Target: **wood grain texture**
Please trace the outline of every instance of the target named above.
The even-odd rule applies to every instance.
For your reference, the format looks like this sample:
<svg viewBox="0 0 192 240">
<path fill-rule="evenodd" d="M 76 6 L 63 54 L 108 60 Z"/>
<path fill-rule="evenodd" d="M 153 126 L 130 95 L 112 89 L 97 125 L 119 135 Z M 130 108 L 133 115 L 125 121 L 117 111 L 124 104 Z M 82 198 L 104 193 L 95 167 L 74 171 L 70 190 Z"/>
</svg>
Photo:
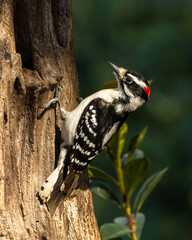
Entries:
<svg viewBox="0 0 192 240">
<path fill-rule="evenodd" d="M 80 177 L 80 187 L 64 202 L 60 206 L 52 217 L 47 210 L 46 206 L 40 204 L 36 195 L 41 184 L 54 169 L 59 153 L 59 142 L 61 122 L 58 109 L 48 111 L 42 118 L 38 120 L 39 107 L 44 106 L 54 95 L 56 86 L 60 82 L 63 87 L 61 98 L 63 106 L 68 110 L 72 110 L 77 104 L 76 99 L 79 95 L 78 81 L 74 53 L 72 26 L 71 1 L 67 0 L 44 0 L 40 1 L 30 0 L 0 0 L 0 117 L 0 239 L 39 239 L 43 240 L 54 239 L 100 239 L 98 228 L 93 209 L 93 205 L 86 172 Z"/>
</svg>

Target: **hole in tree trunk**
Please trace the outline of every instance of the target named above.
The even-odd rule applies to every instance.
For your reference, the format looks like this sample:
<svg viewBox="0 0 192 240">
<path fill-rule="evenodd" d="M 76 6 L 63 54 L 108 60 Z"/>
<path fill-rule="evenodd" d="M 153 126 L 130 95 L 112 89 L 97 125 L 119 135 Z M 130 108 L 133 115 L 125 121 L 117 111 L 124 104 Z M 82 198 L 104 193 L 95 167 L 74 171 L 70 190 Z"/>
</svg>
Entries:
<svg viewBox="0 0 192 240">
<path fill-rule="evenodd" d="M 32 55 L 32 45 L 30 31 L 30 23 L 29 25 L 30 17 L 30 12 L 27 5 L 26 1 L 15 0 L 14 3 L 14 23 L 15 37 L 16 47 L 16 51 L 21 54 L 22 62 L 23 67 L 33 70 L 34 70 Z"/>
<path fill-rule="evenodd" d="M 8 121 L 8 117 L 6 112 L 4 112 L 4 123 L 5 125 Z"/>
<path fill-rule="evenodd" d="M 17 92 L 17 94 L 25 95 L 24 94 L 24 89 L 22 87 L 19 77 L 16 77 L 14 84 L 14 88 Z"/>
<path fill-rule="evenodd" d="M 48 239 L 44 236 L 42 236 L 42 240 L 46 240 Z"/>
</svg>

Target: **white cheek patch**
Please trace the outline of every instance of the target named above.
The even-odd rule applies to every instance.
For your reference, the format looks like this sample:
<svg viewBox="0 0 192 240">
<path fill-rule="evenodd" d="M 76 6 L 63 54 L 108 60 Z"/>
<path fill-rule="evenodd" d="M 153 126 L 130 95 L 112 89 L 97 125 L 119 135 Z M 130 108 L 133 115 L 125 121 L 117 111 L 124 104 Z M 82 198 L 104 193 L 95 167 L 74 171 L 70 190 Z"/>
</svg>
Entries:
<svg viewBox="0 0 192 240">
<path fill-rule="evenodd" d="M 127 85 L 124 84 L 124 90 L 127 96 L 131 97 L 135 97 L 134 96 L 133 94 L 127 86 Z"/>
</svg>

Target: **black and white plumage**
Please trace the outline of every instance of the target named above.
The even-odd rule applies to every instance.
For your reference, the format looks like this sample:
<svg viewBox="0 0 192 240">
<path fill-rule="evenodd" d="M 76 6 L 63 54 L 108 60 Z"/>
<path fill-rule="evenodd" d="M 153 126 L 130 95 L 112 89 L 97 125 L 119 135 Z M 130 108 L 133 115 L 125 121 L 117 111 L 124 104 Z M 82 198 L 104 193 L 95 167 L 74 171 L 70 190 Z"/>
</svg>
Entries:
<svg viewBox="0 0 192 240">
<path fill-rule="evenodd" d="M 77 187 L 79 175 L 95 157 L 99 154 L 125 121 L 129 114 L 147 102 L 150 94 L 150 89 L 148 84 L 142 76 L 134 71 L 116 67 L 113 63 L 109 63 L 113 69 L 118 82 L 118 89 L 107 89 L 99 91 L 83 100 L 72 112 L 67 112 L 61 108 L 61 115 L 63 120 L 62 133 L 62 141 L 58 166 L 42 185 L 39 192 L 39 196 L 42 202 L 47 204 L 50 211 L 52 214 L 54 212 L 62 196 L 68 196 L 73 189 Z"/>
</svg>

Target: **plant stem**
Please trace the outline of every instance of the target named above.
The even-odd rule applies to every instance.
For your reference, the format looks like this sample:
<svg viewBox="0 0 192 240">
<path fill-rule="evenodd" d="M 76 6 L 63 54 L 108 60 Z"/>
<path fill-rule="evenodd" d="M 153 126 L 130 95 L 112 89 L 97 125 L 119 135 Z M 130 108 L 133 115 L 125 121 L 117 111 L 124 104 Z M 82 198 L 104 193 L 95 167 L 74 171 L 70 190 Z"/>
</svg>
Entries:
<svg viewBox="0 0 192 240">
<path fill-rule="evenodd" d="M 130 201 L 131 200 L 127 199 L 126 194 L 124 182 L 123 175 L 121 160 L 121 158 L 118 158 L 116 162 L 116 166 L 117 176 L 121 193 L 123 198 L 123 207 L 125 211 L 128 221 L 129 228 L 132 230 L 131 236 L 132 240 L 138 240 L 136 234 L 136 226 L 135 221 L 132 217 L 131 210 Z"/>
<path fill-rule="evenodd" d="M 129 228 L 132 230 L 131 236 L 132 240 L 137 240 L 136 231 L 136 226 L 135 221 L 132 216 L 131 211 L 130 201 L 128 199 L 126 202 L 126 206 L 125 208 L 126 214 L 128 221 Z"/>
<path fill-rule="evenodd" d="M 119 184 L 120 189 L 122 196 L 125 196 L 125 188 L 124 184 L 123 175 L 122 167 L 121 158 L 119 157 L 118 156 L 115 162 L 116 162 L 116 168 L 117 176 Z"/>
<path fill-rule="evenodd" d="M 120 167 L 118 168 L 117 169 L 117 175 L 119 183 L 119 185 L 122 196 L 125 196 L 125 190 L 123 178 L 123 173 L 121 167 Z"/>
</svg>

